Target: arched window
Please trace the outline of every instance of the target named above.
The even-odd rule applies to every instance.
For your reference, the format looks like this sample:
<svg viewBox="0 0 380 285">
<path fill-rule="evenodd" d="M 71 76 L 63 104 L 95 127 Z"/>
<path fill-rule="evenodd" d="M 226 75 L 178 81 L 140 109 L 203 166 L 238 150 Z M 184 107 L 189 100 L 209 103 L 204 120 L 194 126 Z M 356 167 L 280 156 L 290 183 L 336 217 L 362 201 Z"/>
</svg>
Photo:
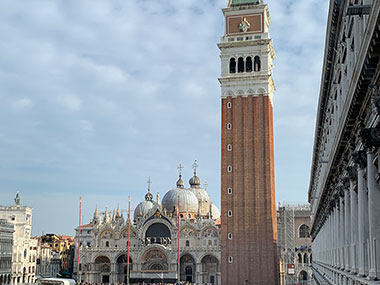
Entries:
<svg viewBox="0 0 380 285">
<path fill-rule="evenodd" d="M 255 56 L 254 61 L 254 71 L 256 71 L 256 72 L 261 70 L 261 61 L 259 56 Z"/>
<path fill-rule="evenodd" d="M 236 73 L 236 62 L 235 58 L 231 58 L 230 61 L 230 73 Z"/>
<path fill-rule="evenodd" d="M 108 247 L 109 247 L 109 241 L 106 241 L 105 246 Z"/>
<path fill-rule="evenodd" d="M 310 265 L 312 262 L 312 254 L 310 254 Z"/>
<path fill-rule="evenodd" d="M 189 241 L 190 240 L 186 240 L 186 247 L 189 247 L 190 246 Z"/>
<path fill-rule="evenodd" d="M 244 60 L 241 56 L 238 60 L 238 71 L 239 73 L 244 72 Z"/>
<path fill-rule="evenodd" d="M 304 224 L 300 226 L 299 231 L 299 238 L 309 238 L 310 236 L 309 231 L 309 227 L 306 225 Z"/>
<path fill-rule="evenodd" d="M 252 72 L 252 59 L 251 57 L 247 57 L 246 60 L 246 72 Z"/>
<path fill-rule="evenodd" d="M 308 279 L 308 275 L 306 271 L 302 270 L 299 274 L 298 279 L 300 281 L 307 281 Z"/>
<path fill-rule="evenodd" d="M 301 264 L 302 264 L 302 257 L 301 253 L 298 253 L 298 263 Z"/>
<path fill-rule="evenodd" d="M 306 252 L 304 255 L 304 264 L 309 264 L 309 260 L 308 255 Z"/>
</svg>

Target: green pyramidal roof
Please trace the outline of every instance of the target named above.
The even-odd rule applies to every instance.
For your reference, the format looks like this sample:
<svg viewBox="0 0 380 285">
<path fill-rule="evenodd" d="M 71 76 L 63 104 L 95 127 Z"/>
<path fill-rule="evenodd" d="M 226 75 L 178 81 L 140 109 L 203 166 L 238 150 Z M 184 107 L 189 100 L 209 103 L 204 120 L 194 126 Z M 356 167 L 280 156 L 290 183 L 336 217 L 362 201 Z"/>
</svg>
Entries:
<svg viewBox="0 0 380 285">
<path fill-rule="evenodd" d="M 263 1 L 261 0 L 231 0 L 230 4 L 231 6 L 233 5 L 237 5 L 252 4 L 259 4 Z"/>
</svg>

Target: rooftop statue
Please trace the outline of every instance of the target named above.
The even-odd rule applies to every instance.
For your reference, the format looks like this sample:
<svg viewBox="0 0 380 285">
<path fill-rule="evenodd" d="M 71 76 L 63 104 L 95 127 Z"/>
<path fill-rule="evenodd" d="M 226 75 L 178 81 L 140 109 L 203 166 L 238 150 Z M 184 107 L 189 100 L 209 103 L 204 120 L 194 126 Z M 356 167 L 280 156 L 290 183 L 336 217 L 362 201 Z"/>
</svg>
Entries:
<svg viewBox="0 0 380 285">
<path fill-rule="evenodd" d="M 14 200 L 16 205 L 19 206 L 20 204 L 20 196 L 18 191 Z"/>
</svg>

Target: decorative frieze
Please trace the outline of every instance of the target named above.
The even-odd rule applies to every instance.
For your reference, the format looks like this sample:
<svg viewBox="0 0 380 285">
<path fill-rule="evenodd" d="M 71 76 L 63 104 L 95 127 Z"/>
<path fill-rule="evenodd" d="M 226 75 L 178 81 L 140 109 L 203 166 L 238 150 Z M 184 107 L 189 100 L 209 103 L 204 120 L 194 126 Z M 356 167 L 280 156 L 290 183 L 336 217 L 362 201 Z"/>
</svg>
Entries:
<svg viewBox="0 0 380 285">
<path fill-rule="evenodd" d="M 361 150 L 362 151 L 356 151 L 352 153 L 352 159 L 354 163 L 358 165 L 359 168 L 364 169 L 366 167 L 367 163 L 367 159 L 366 152 Z"/>
<path fill-rule="evenodd" d="M 366 149 L 380 148 L 380 126 L 377 127 L 373 128 L 364 128 L 360 129 L 359 133 L 359 137 Z"/>
<path fill-rule="evenodd" d="M 371 99 L 372 105 L 375 111 L 379 116 L 380 114 L 380 87 L 378 86 L 373 86 L 373 93 Z"/>
</svg>

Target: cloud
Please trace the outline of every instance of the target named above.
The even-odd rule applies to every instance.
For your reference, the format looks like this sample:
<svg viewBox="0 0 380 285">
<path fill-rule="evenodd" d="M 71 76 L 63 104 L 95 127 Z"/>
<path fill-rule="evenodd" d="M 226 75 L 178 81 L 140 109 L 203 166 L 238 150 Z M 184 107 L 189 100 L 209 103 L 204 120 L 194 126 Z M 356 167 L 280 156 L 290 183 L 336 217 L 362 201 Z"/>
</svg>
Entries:
<svg viewBox="0 0 380 285">
<path fill-rule="evenodd" d="M 82 106 L 82 101 L 79 97 L 71 95 L 61 95 L 63 96 L 58 96 L 57 101 L 60 105 L 70 111 L 80 111 Z"/>
<path fill-rule="evenodd" d="M 103 1 L 98 0 L 38 1 L 31 2 L 6 0 L 0 2 L 0 92 L 2 102 L 0 109 L 0 194 L 21 190 L 24 195 L 37 198 L 24 201 L 33 205 L 35 214 L 33 225 L 38 231 L 70 233 L 76 225 L 76 218 L 65 219 L 63 215 L 78 193 L 91 197 L 103 207 L 109 198 L 108 206 L 113 207 L 118 203 L 125 208 L 128 194 L 137 202 L 143 199 L 146 191 L 145 181 L 149 175 L 154 182 L 152 191 L 164 194 L 176 185 L 178 160 L 185 164 L 184 179 L 192 176 L 191 165 L 196 158 L 199 163 L 199 178 L 208 181 L 208 190 L 215 204 L 220 205 L 220 86 L 217 79 L 220 75 L 220 60 L 217 45 L 224 31 L 222 10 L 226 0 L 200 1 L 185 0 Z M 284 1 L 268 0 L 272 20 L 271 33 L 277 55 L 275 62 L 274 75 L 277 90 L 274 99 L 276 174 L 277 197 L 283 200 L 306 199 L 316 107 L 319 89 L 328 1 L 306 0 Z M 52 223 L 48 221 L 52 211 L 57 211 L 55 219 L 61 223 Z M 46 206 L 51 201 L 55 207 Z M 66 203 L 57 203 L 62 198 Z M 9 203 L 10 199 L 1 202 Z"/>
<path fill-rule="evenodd" d="M 21 98 L 23 99 L 16 100 L 12 102 L 12 105 L 13 109 L 18 110 L 22 110 L 29 109 L 33 107 L 33 103 L 31 99 L 27 98 Z"/>
<path fill-rule="evenodd" d="M 90 133 L 94 131 L 94 129 L 93 125 L 90 121 L 86 120 L 80 120 L 80 126 L 83 131 Z"/>
</svg>

